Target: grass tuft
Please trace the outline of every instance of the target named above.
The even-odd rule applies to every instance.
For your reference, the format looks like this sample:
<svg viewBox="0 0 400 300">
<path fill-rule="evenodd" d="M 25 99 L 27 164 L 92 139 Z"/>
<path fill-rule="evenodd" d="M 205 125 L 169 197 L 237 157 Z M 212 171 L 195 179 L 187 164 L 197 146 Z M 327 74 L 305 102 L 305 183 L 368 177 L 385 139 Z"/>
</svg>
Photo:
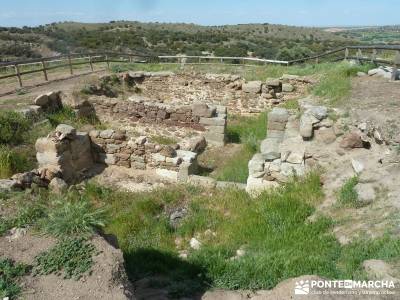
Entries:
<svg viewBox="0 0 400 300">
<path fill-rule="evenodd" d="M 41 220 L 41 229 L 48 234 L 61 238 L 71 236 L 81 236 L 88 237 L 98 228 L 104 227 L 105 223 L 104 216 L 106 212 L 102 209 L 94 209 L 87 199 L 76 194 L 73 193 L 57 199 L 53 202 L 51 210 L 49 210 L 47 217 Z"/>
<path fill-rule="evenodd" d="M 357 177 L 353 177 L 349 179 L 348 179 L 342 187 L 339 192 L 338 197 L 338 201 L 340 205 L 347 207 L 358 207 L 359 202 L 358 200 L 358 196 L 355 187 L 358 183 L 358 179 Z"/>
</svg>

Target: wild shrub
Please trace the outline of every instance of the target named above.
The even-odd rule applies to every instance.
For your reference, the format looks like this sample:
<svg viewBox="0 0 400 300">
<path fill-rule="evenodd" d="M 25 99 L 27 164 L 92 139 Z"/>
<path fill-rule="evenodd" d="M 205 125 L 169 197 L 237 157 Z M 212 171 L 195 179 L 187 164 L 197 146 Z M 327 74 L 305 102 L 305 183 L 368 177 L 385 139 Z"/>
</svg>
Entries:
<svg viewBox="0 0 400 300">
<path fill-rule="evenodd" d="M 17 144 L 23 142 L 24 133 L 29 130 L 32 123 L 21 114 L 13 111 L 0 111 L 0 144 Z"/>
<path fill-rule="evenodd" d="M 35 258 L 33 270 L 33 274 L 38 275 L 45 275 L 50 274 L 63 275 L 64 278 L 72 278 L 76 280 L 80 278 L 86 273 L 90 271 L 94 263 L 93 257 L 96 253 L 96 247 L 83 238 L 68 238 L 60 241 L 52 248 L 40 254 Z"/>
<path fill-rule="evenodd" d="M 89 236 L 98 228 L 104 227 L 105 221 L 104 217 L 106 212 L 102 209 L 95 209 L 87 199 L 81 196 L 76 193 L 72 193 L 61 197 L 54 200 L 51 208 L 46 218 L 41 219 L 41 229 L 46 233 L 57 237 L 80 236 Z"/>
</svg>

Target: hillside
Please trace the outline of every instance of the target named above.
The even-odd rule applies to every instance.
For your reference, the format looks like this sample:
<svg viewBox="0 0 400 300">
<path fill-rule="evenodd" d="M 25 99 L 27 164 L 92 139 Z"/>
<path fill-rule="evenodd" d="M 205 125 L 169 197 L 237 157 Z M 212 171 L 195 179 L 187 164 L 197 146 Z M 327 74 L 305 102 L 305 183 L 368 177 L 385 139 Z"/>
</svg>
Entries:
<svg viewBox="0 0 400 300">
<path fill-rule="evenodd" d="M 253 56 L 265 58 L 288 59 L 300 58 L 346 44 L 355 43 L 354 39 L 342 36 L 316 28 L 299 27 L 267 24 L 253 24 L 214 26 L 202 26 L 193 24 L 175 23 L 146 23 L 122 21 L 112 21 L 108 23 L 82 23 L 68 22 L 56 23 L 35 27 L 12 28 L 0 27 L 0 54 L 3 60 L 21 57 L 37 57 L 60 53 L 90 51 L 112 50 L 117 51 L 130 51 L 156 55 L 184 53 L 190 55 L 213 54 L 219 56 Z"/>
</svg>

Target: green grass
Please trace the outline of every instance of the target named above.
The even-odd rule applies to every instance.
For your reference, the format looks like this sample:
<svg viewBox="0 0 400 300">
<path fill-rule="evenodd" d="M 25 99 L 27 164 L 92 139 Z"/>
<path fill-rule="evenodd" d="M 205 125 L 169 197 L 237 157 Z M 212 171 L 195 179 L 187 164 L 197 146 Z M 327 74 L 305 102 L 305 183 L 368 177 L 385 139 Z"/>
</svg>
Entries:
<svg viewBox="0 0 400 300">
<path fill-rule="evenodd" d="M 99 120 L 95 117 L 87 118 L 83 118 L 77 117 L 73 109 L 69 107 L 65 106 L 63 108 L 53 113 L 47 114 L 47 118 L 52 126 L 55 127 L 59 125 L 60 124 L 65 124 L 70 125 L 78 129 L 84 125 L 90 124 L 91 125 L 98 125 L 100 124 Z"/>
<path fill-rule="evenodd" d="M 339 191 L 338 196 L 338 201 L 341 206 L 350 207 L 358 207 L 359 204 L 357 192 L 356 193 L 355 187 L 358 183 L 358 179 L 357 177 L 353 177 L 348 180 L 344 184 Z"/>
<path fill-rule="evenodd" d="M 0 299 L 4 299 L 8 297 L 11 299 L 15 299 L 19 295 L 21 291 L 21 287 L 18 285 L 18 281 L 19 277 L 24 276 L 30 270 L 29 266 L 20 263 L 16 263 L 8 259 L 4 258 L 0 258 Z"/>
<path fill-rule="evenodd" d="M 325 218 L 319 218 L 311 222 L 307 220 L 314 213 L 314 208 L 323 198 L 319 176 L 311 175 L 303 180 L 297 179 L 278 189 L 264 193 L 254 200 L 241 190 L 208 191 L 188 186 L 180 186 L 144 193 L 117 192 L 95 185 L 87 186 L 85 193 L 94 203 L 104 203 L 109 206 L 110 222 L 105 231 L 116 235 L 123 251 L 130 279 L 134 281 L 146 277 L 163 277 L 161 281 L 154 280 L 155 287 L 161 285 L 169 291 L 170 296 L 179 297 L 212 288 L 237 289 L 269 289 L 285 279 L 308 274 L 312 274 L 334 279 L 365 279 L 362 264 L 363 260 L 372 258 L 390 260 L 400 257 L 400 239 L 387 236 L 373 240 L 358 240 L 342 247 L 332 233 L 332 220 Z M 188 211 L 187 215 L 176 228 L 169 223 L 169 214 L 176 209 L 186 207 Z M 192 250 L 189 245 L 189 240 L 195 236 L 202 244 L 201 250 Z M 231 260 L 238 248 L 245 248 L 246 254 L 239 259 Z M 188 259 L 182 259 L 178 257 L 178 250 L 188 250 Z M 175 240 L 182 241 L 176 246 Z"/>
<path fill-rule="evenodd" d="M 40 224 L 41 230 L 48 234 L 52 235 L 56 237 L 63 238 L 72 236 L 77 237 L 81 236 L 88 237 L 94 233 L 96 229 L 103 227 L 105 222 L 104 217 L 105 212 L 101 209 L 94 209 L 90 203 L 83 197 L 79 196 L 79 194 L 73 192 L 55 199 L 51 204 L 46 217 L 41 220 Z"/>
<path fill-rule="evenodd" d="M 35 259 L 33 271 L 34 275 L 45 275 L 50 274 L 63 275 L 64 278 L 72 278 L 77 280 L 90 271 L 94 263 L 92 256 L 96 254 L 96 248 L 84 238 L 68 238 L 60 241 L 52 248 L 38 255 Z"/>
<path fill-rule="evenodd" d="M 26 152 L 22 151 L 18 151 L 14 150 L 9 147 L 0 145 L 0 179 L 9 178 L 14 174 L 17 173 L 29 170 L 33 166 L 31 162 L 29 162 L 28 156 L 29 156 Z"/>
<path fill-rule="evenodd" d="M 15 227 L 20 228 L 31 226 L 34 226 L 37 222 L 39 220 L 44 217 L 46 213 L 46 208 L 45 201 L 38 195 L 38 199 L 28 196 L 23 193 L 15 193 L 15 195 L 9 195 L 7 198 L 0 195 L 0 200 L 2 204 L 5 203 L 5 199 L 10 198 L 14 200 L 13 198 L 17 198 L 13 205 L 18 210 L 14 215 L 5 217 L 0 217 L 0 237 L 9 230 Z"/>
<path fill-rule="evenodd" d="M 155 136 L 151 136 L 151 140 L 161 145 L 173 145 L 177 144 L 177 140 L 175 138 L 171 137 L 164 136 L 158 135 L 153 135 Z"/>
<path fill-rule="evenodd" d="M 231 143 L 238 143 L 242 144 L 241 149 L 232 156 L 228 158 L 220 165 L 218 169 L 213 172 L 212 176 L 218 180 L 223 181 L 228 181 L 244 183 L 247 181 L 248 173 L 248 162 L 251 158 L 258 150 L 260 141 L 266 137 L 266 113 L 262 113 L 255 117 L 248 117 L 235 115 L 229 116 L 226 133 L 228 142 Z"/>
</svg>

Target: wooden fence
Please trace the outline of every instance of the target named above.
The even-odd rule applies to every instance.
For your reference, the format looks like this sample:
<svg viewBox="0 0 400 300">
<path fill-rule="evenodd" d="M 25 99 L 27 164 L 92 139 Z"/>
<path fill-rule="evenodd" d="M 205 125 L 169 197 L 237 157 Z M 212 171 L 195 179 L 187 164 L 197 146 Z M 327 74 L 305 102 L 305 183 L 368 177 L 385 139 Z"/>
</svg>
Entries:
<svg viewBox="0 0 400 300">
<path fill-rule="evenodd" d="M 17 77 L 19 86 L 23 87 L 22 76 L 33 73 L 42 72 L 45 81 L 49 81 L 49 70 L 68 67 L 70 75 L 74 75 L 74 66 L 83 65 L 85 64 L 90 66 L 91 71 L 94 71 L 94 65 L 98 63 L 106 63 L 108 70 L 110 67 L 110 63 L 125 63 L 129 62 L 134 63 L 144 63 L 153 62 L 164 63 L 199 64 L 221 63 L 242 64 L 248 65 L 249 63 L 258 65 L 277 64 L 286 66 L 308 62 L 318 63 L 321 61 L 329 58 L 335 61 L 347 59 L 370 62 L 377 64 L 387 64 L 392 65 L 396 69 L 400 68 L 400 45 L 372 45 L 368 46 L 349 46 L 336 49 L 317 55 L 299 59 L 287 61 L 265 59 L 244 57 L 224 57 L 202 56 L 154 56 L 135 54 L 110 52 L 98 54 L 73 54 L 56 56 L 52 57 L 0 63 L 0 80 L 8 78 Z M 380 53 L 395 52 L 390 59 L 379 58 Z M 31 70 L 22 71 L 20 67 L 33 66 L 39 66 Z M 1 76 L 1 70 L 6 74 Z"/>
</svg>

